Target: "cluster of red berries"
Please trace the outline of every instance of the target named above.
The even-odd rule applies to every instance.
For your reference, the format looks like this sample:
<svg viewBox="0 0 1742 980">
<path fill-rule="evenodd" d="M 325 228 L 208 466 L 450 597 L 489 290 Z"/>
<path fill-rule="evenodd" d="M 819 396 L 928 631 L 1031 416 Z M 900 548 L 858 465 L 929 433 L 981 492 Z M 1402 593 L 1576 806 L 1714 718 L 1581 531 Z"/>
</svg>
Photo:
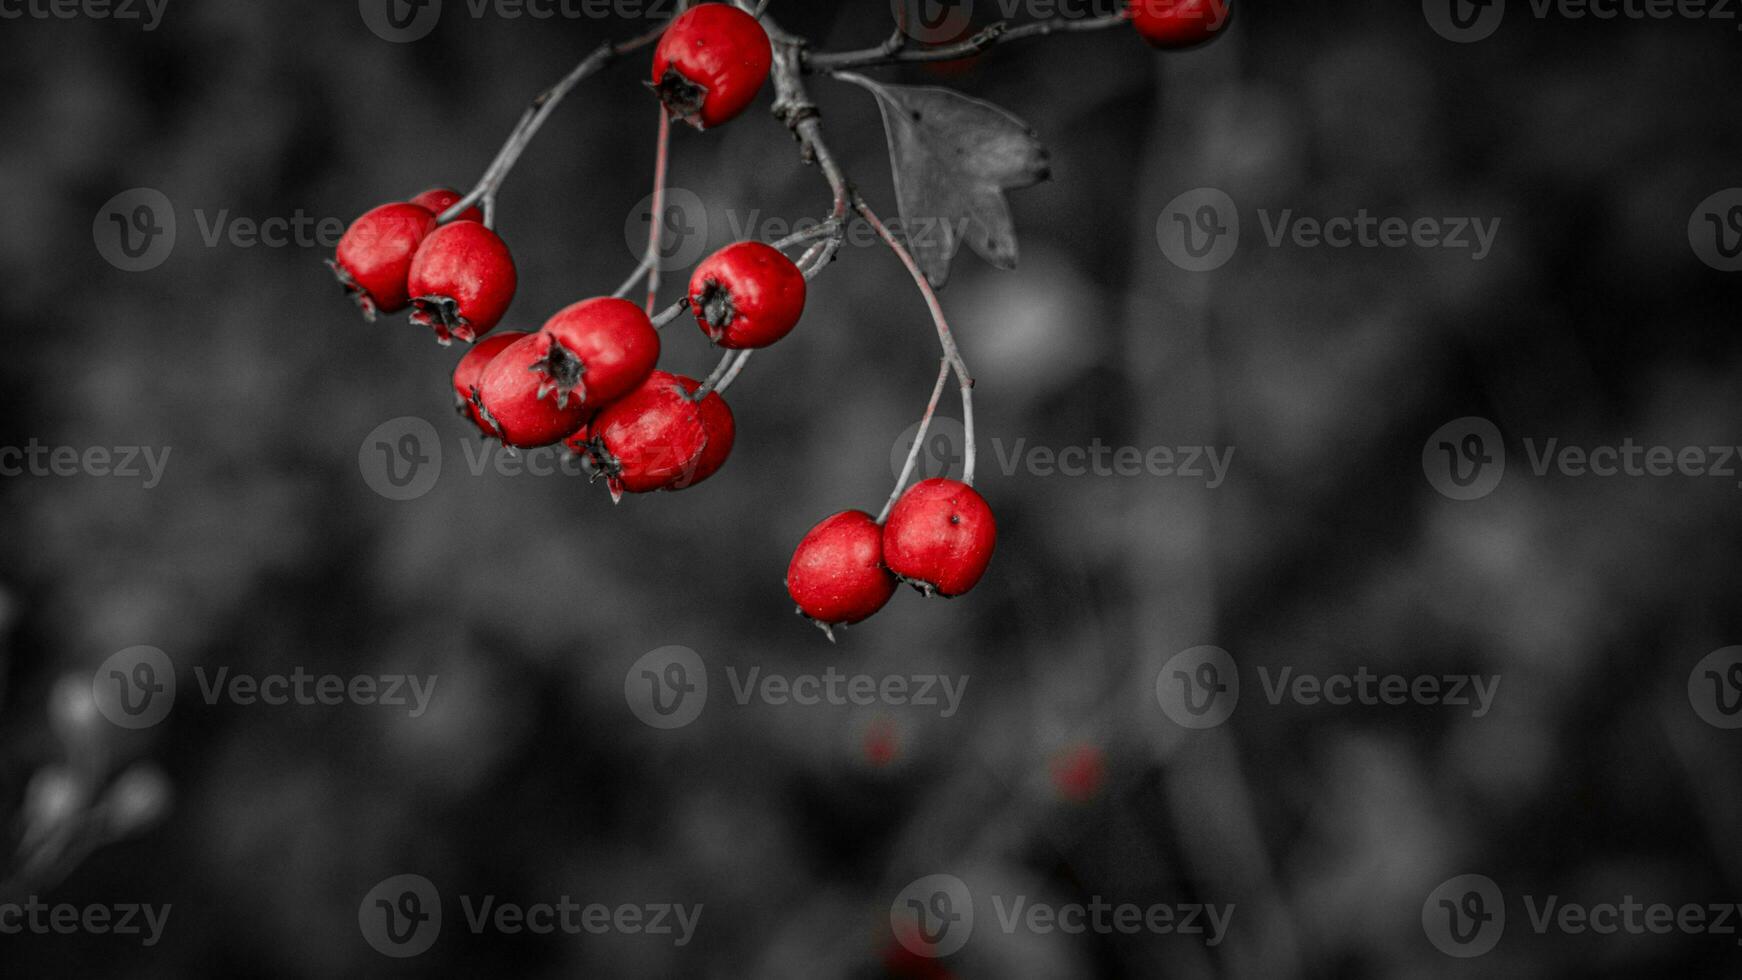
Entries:
<svg viewBox="0 0 1742 980">
<path fill-rule="evenodd" d="M 348 229 L 329 265 L 368 320 L 406 310 L 445 345 L 456 339 L 474 345 L 457 364 L 452 380 L 458 410 L 483 434 L 517 450 L 562 444 L 606 478 L 613 495 L 684 489 L 706 480 L 725 464 L 735 442 L 735 417 L 723 398 L 707 384 L 658 370 L 662 342 L 649 313 L 622 298 L 590 298 L 556 313 L 538 331 L 489 334 L 503 321 L 519 284 L 511 251 L 490 225 L 488 209 L 470 208 L 442 222 L 463 196 L 444 187 L 368 211 Z M 826 629 L 862 621 L 883 607 L 903 580 L 929 595 L 960 596 L 974 587 L 988 566 L 996 539 L 995 521 L 984 499 L 965 482 L 932 478 L 907 489 L 882 523 L 861 511 L 845 511 L 820 522 L 801 542 L 788 569 L 787 588 L 802 613 Z M 744 113 L 772 72 L 773 45 L 758 18 L 729 3 L 703 3 L 678 16 L 659 38 L 650 84 L 670 114 L 702 130 L 717 127 Z M 806 304 L 807 276 L 791 259 L 769 245 L 748 240 L 723 249 L 700 264 L 689 281 L 688 305 L 710 342 L 728 351 L 766 348 L 790 334 Z M 1228 0 L 1128 0 L 1127 15 L 1141 35 L 1158 47 L 1184 47 L 1210 39 L 1226 22 Z"/>
</svg>

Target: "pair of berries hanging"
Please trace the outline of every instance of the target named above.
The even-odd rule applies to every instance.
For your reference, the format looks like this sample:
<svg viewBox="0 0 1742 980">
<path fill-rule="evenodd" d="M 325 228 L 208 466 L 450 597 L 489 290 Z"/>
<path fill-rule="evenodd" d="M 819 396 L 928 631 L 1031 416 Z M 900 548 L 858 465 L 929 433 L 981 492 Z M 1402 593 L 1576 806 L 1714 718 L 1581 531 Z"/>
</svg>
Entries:
<svg viewBox="0 0 1742 980">
<path fill-rule="evenodd" d="M 364 214 L 345 232 L 328 266 L 368 320 L 412 309 L 411 322 L 432 330 L 444 345 L 455 339 L 470 343 L 492 330 L 504 317 L 518 287 L 517 270 L 507 245 L 485 222 L 477 208 L 469 208 L 451 223 L 438 224 L 438 216 L 458 203 L 462 195 L 444 188 L 426 191 L 409 201 L 382 205 Z"/>
<path fill-rule="evenodd" d="M 832 515 L 811 529 L 796 549 L 786 576 L 787 589 L 801 612 L 834 639 L 833 627 L 858 624 L 882 609 L 891 599 L 899 581 L 908 583 L 927 596 L 957 597 L 967 593 L 982 579 L 996 545 L 996 524 L 990 508 L 981 495 L 965 482 L 935 477 L 918 483 L 902 494 L 881 523 L 863 511 L 851 510 Z"/>
</svg>

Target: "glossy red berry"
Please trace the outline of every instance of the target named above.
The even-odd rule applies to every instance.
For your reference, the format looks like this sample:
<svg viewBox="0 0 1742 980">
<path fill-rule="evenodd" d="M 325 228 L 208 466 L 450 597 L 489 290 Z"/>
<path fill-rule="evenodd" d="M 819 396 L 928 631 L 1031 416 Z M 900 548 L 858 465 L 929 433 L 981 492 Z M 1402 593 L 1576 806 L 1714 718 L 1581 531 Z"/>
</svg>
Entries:
<svg viewBox="0 0 1742 980">
<path fill-rule="evenodd" d="M 633 391 L 645 381 L 658 363 L 661 347 L 658 333 L 641 307 L 622 299 L 604 298 L 580 302 L 560 311 L 541 330 L 549 339 L 548 355 L 537 369 L 544 381 L 540 397 L 554 397 L 560 405 L 575 397 L 595 411 Z"/>
<path fill-rule="evenodd" d="M 479 411 L 479 391 L 485 370 L 494 358 L 513 343 L 531 334 L 521 331 L 495 334 L 470 347 L 456 366 L 452 378 L 457 411 L 480 428 L 487 435 L 495 435 L 490 426 L 486 425 Z"/>
<path fill-rule="evenodd" d="M 692 472 L 685 476 L 680 476 L 671 486 L 672 491 L 692 487 L 706 480 L 721 469 L 729 457 L 735 444 L 735 417 L 726 401 L 718 392 L 711 392 L 698 403 L 699 414 L 707 440 L 704 450 L 697 460 Z M 701 386 L 701 382 L 680 376 L 679 381 L 692 398 Z"/>
<path fill-rule="evenodd" d="M 728 349 L 750 349 L 768 347 L 792 332 L 805 308 L 807 285 L 804 275 L 790 258 L 763 242 L 747 241 L 728 246 L 699 264 L 691 279 L 689 293 L 692 310 L 703 332 L 718 346 Z"/>
<path fill-rule="evenodd" d="M 410 202 L 426 208 L 439 218 L 443 214 L 464 196 L 451 188 L 432 188 L 413 197 Z M 480 208 L 473 206 L 462 212 L 453 220 L 483 222 L 483 214 Z"/>
<path fill-rule="evenodd" d="M 994 552 L 997 528 L 990 507 L 974 489 L 958 481 L 934 478 L 911 486 L 892 509 L 883 532 L 884 561 L 890 572 L 929 595 L 958 596 L 970 591 L 984 574 Z"/>
<path fill-rule="evenodd" d="M 667 27 L 655 52 L 651 83 L 671 114 L 703 130 L 718 126 L 741 114 L 753 101 L 769 75 L 772 63 L 772 46 L 762 25 L 751 14 L 726 3 L 704 3 L 679 16 Z"/>
<path fill-rule="evenodd" d="M 351 225 L 339 242 L 334 260 L 328 262 L 338 280 L 368 320 L 373 321 L 379 313 L 393 314 L 405 309 L 409 303 L 407 283 L 414 256 L 425 239 L 436 227 L 436 216 L 426 208 L 410 203 L 394 203 L 380 206 L 366 213 Z"/>
<path fill-rule="evenodd" d="M 800 612 L 833 636 L 832 627 L 862 622 L 885 606 L 898 585 L 883 563 L 883 531 L 869 514 L 851 509 L 828 517 L 811 529 L 797 547 L 786 576 L 786 586 Z"/>
<path fill-rule="evenodd" d="M 489 361 L 481 376 L 477 401 L 478 419 L 484 431 L 514 448 L 530 449 L 562 442 L 587 424 L 591 410 L 575 399 L 560 407 L 553 399 L 538 397 L 543 379 L 535 366 L 548 355 L 549 338 L 541 333 L 533 333 L 515 340 Z"/>
<path fill-rule="evenodd" d="M 493 231 L 476 221 L 458 221 L 439 227 L 425 238 L 412 261 L 406 286 L 415 308 L 411 322 L 432 328 L 444 345 L 455 338 L 471 343 L 495 327 L 506 313 L 518 286 L 515 266 L 506 244 Z"/>
<path fill-rule="evenodd" d="M 665 489 L 689 478 L 696 470 L 708 442 L 707 428 L 702 419 L 699 405 L 691 399 L 686 382 L 695 383 L 662 371 L 654 371 L 636 390 L 605 408 L 591 423 L 590 451 L 595 465 L 606 478 L 614 500 L 626 493 L 648 493 Z"/>
<path fill-rule="evenodd" d="M 1230 14 L 1230 0 L 1128 0 L 1128 14 L 1138 33 L 1154 47 L 1165 49 L 1178 49 L 1202 43 L 1216 36 L 1225 25 Z"/>
</svg>

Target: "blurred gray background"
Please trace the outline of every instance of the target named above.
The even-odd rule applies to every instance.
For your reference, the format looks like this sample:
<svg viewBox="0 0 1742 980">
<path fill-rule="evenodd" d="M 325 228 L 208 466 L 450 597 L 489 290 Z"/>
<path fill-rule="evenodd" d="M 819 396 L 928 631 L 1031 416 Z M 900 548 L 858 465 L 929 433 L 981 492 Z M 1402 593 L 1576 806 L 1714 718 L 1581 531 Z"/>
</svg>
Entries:
<svg viewBox="0 0 1742 980">
<path fill-rule="evenodd" d="M 970 597 L 929 602 L 908 591 L 834 647 L 794 614 L 781 582 L 793 545 L 822 516 L 883 503 L 898 441 L 922 410 L 938 357 L 925 306 L 888 252 L 854 244 L 815 282 L 805 322 L 731 389 L 740 440 L 728 467 L 702 488 L 612 503 L 581 475 L 472 474 L 446 378 L 459 354 L 395 317 L 365 326 L 331 284 L 319 229 L 432 186 L 474 181 L 528 99 L 600 42 L 645 31 L 646 17 L 506 17 L 455 2 L 425 38 L 384 41 L 350 3 L 169 2 L 157 27 L 86 16 L 0 19 L 0 246 L 8 336 L 0 446 L 167 448 L 161 480 L 31 471 L 0 478 L 0 808 L 10 837 L 0 902 L 171 905 L 159 943 L 81 929 L 0 935 L 9 976 L 779 976 L 1132 977 L 1737 975 L 1736 935 L 1534 930 L 1530 902 L 1733 903 L 1742 899 L 1738 731 L 1721 727 L 1730 656 L 1716 666 L 1719 714 L 1698 710 L 1703 658 L 1738 639 L 1738 477 L 1536 474 L 1526 445 L 1715 447 L 1740 443 L 1738 278 L 1701 259 L 1699 209 L 1742 179 L 1737 22 L 1574 18 L 1514 1 L 1491 38 L 1454 44 L 1415 3 L 1243 4 L 1225 37 L 1200 50 L 1158 56 L 1125 29 L 1025 42 L 968 62 L 874 71 L 884 81 L 953 86 L 1017 112 L 1052 148 L 1053 180 L 1015 194 L 1021 270 L 1003 274 L 965 253 L 943 298 L 978 380 L 982 478 L 1002 532 L 990 575 Z M 656 118 L 643 52 L 590 81 L 558 111 L 503 191 L 498 222 L 522 273 L 509 327 L 521 329 L 623 280 L 650 187 Z M 765 108 L 713 133 L 675 133 L 671 182 L 707 201 L 707 245 L 726 245 L 745 221 L 824 214 L 827 189 Z M 701 904 L 693 941 L 628 932 L 539 935 L 468 929 L 461 897 L 525 904 Z M 1492 249 L 1272 246 L 1267 221 L 1372 215 L 1500 222 Z M 200 680 L 228 675 L 436 676 L 429 706 L 206 703 Z M 1333 705 L 1266 696 L 1265 678 L 1356 674 L 1500 677 L 1490 711 L 1427 703 Z M 966 684 L 958 711 L 908 704 L 784 705 L 733 694 L 751 669 L 762 675 L 944 676 Z M 1234 905 L 1226 936 L 1003 928 L 1012 895 L 1034 904 Z M 1233 456 L 1226 477 L 1062 475 L 1011 457 L 1026 447 L 1214 447 Z M 88 696 L 108 657 L 143 644 L 166 652 L 179 689 L 167 719 L 130 731 L 94 712 Z M 429 952 L 399 961 L 372 949 L 359 920 L 372 888 L 406 873 L 438 888 L 445 924 Z M 966 882 L 978 915 L 965 949 L 939 959 L 908 948 L 889 912 L 911 882 L 937 873 Z M 832 143 L 874 207 L 895 211 L 876 104 L 852 85 L 814 80 Z M 1197 187 L 1221 190 L 1239 207 L 1240 248 L 1215 271 L 1185 271 L 1162 251 L 1171 202 Z M 1437 429 L 1475 415 L 1503 433 L 1509 465 L 1491 494 L 1452 500 L 1423 471 Z M 1505 937 L 1478 959 L 1442 953 L 1426 922 L 1437 886 L 1480 873 L 1505 892 Z M 626 694 L 643 655 L 672 645 L 695 652 L 711 686 L 699 718 L 669 731 L 643 723 Z M 1162 708 L 1170 658 L 1209 644 L 1238 662 L 1241 699 L 1224 724 L 1187 729 Z M 372 432 L 410 415 L 435 425 L 445 465 L 427 494 L 392 501 L 365 479 Z M 177 221 L 173 252 L 144 272 L 119 269 L 98 248 L 111 201 L 137 187 L 160 191 Z M 768 13 L 830 50 L 874 45 L 891 26 L 886 4 L 772 2 Z M 665 330 L 665 368 L 701 375 L 714 357 L 683 319 Z M 310 231 L 281 246 L 238 244 L 229 229 L 300 217 Z"/>
</svg>

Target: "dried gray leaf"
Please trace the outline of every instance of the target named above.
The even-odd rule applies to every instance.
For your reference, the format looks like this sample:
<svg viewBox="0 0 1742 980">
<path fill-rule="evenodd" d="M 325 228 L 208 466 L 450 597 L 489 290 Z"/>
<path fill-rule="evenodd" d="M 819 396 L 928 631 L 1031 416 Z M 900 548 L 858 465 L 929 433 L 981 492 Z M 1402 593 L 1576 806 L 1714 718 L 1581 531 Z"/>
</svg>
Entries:
<svg viewBox="0 0 1742 980">
<path fill-rule="evenodd" d="M 888 135 L 901 230 L 922 269 L 935 287 L 944 286 L 964 236 L 975 252 L 998 269 L 1015 268 L 1019 248 L 1005 192 L 1039 183 L 1050 175 L 1049 155 L 1032 130 L 1022 120 L 995 105 L 944 88 L 886 85 L 852 73 L 837 76 L 866 88 L 876 95 Z"/>
</svg>

